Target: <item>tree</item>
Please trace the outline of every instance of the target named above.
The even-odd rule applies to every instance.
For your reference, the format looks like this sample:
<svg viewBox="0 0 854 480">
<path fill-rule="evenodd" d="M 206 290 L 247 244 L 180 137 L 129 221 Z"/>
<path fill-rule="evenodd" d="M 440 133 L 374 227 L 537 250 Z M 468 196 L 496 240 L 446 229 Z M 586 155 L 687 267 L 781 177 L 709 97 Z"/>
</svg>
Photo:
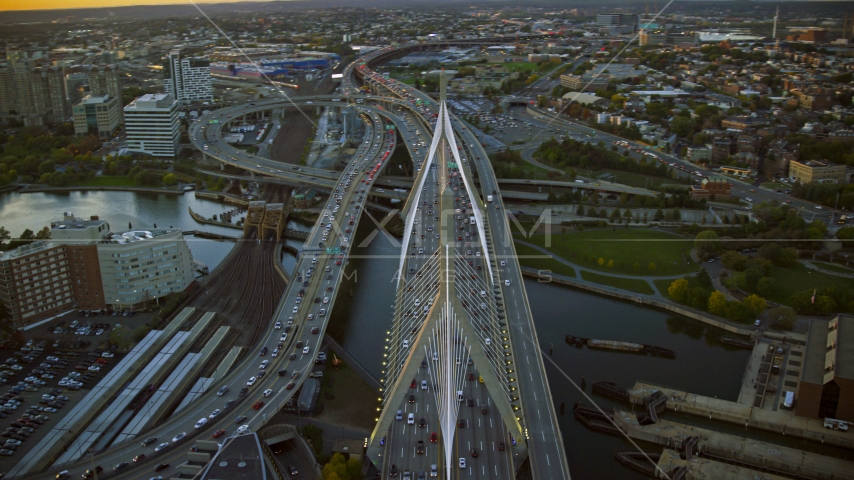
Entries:
<svg viewBox="0 0 854 480">
<path fill-rule="evenodd" d="M 738 301 L 730 301 L 726 303 L 725 312 L 725 317 L 739 323 L 749 323 L 754 317 L 750 308 L 743 303 Z"/>
<path fill-rule="evenodd" d="M 797 319 L 797 313 L 791 307 L 783 306 L 779 306 L 769 310 L 767 315 L 771 322 L 770 327 L 774 329 L 788 331 L 792 329 Z"/>
<path fill-rule="evenodd" d="M 843 240 L 850 240 L 854 239 L 854 226 L 847 226 L 841 228 L 837 231 L 836 238 Z"/>
<path fill-rule="evenodd" d="M 322 472 L 323 478 L 326 480 L 337 478 L 341 480 L 350 480 L 351 476 L 347 468 L 347 463 L 343 455 L 339 453 L 335 453 L 327 464 L 323 467 Z"/>
<path fill-rule="evenodd" d="M 11 239 L 11 235 L 9 231 L 4 227 L 0 226 L 0 245 L 5 244 L 6 241 Z"/>
<path fill-rule="evenodd" d="M 727 304 L 726 296 L 722 292 L 716 291 L 710 295 L 708 302 L 708 310 L 712 313 L 719 316 L 724 316 Z"/>
<path fill-rule="evenodd" d="M 656 268 L 656 266 L 654 262 L 650 262 L 648 265 L 648 270 L 651 272 L 655 272 Z"/>
<path fill-rule="evenodd" d="M 718 237 L 717 233 L 711 230 L 705 230 L 707 231 L 700 232 L 695 239 L 695 246 L 697 249 L 698 253 L 702 258 L 713 254 L 718 251 Z"/>
<path fill-rule="evenodd" d="M 763 297 L 767 298 L 772 296 L 776 293 L 778 288 L 777 281 L 770 277 L 762 277 L 758 282 L 756 288 L 757 293 Z"/>
<path fill-rule="evenodd" d="M 603 266 L 605 263 L 604 258 L 600 257 L 597 262 L 599 266 Z"/>
<path fill-rule="evenodd" d="M 163 176 L 162 181 L 165 185 L 170 186 L 176 185 L 178 182 L 178 178 L 172 173 L 167 173 L 167 174 Z"/>
<path fill-rule="evenodd" d="M 114 329 L 110 331 L 109 339 L 110 343 L 116 345 L 119 350 L 123 350 L 127 351 L 130 347 L 132 343 L 129 330 L 127 327 L 121 326 Z"/>
<path fill-rule="evenodd" d="M 607 264 L 608 269 L 609 268 L 613 268 L 614 267 L 614 263 L 613 259 L 610 259 Z"/>
<path fill-rule="evenodd" d="M 682 278 L 683 279 L 678 279 L 672 282 L 668 289 L 668 293 L 675 301 L 680 303 L 684 303 L 687 297 L 689 289 L 689 283 L 686 279 Z"/>
<path fill-rule="evenodd" d="M 46 240 L 51 238 L 51 231 L 49 227 L 45 225 L 40 231 L 35 234 L 35 239 L 40 240 Z"/>
<path fill-rule="evenodd" d="M 760 314 L 766 309 L 767 305 L 765 299 L 755 294 L 752 294 L 745 298 L 743 302 L 746 307 L 751 311 L 754 317 L 758 316 Z"/>
<path fill-rule="evenodd" d="M 744 256 L 737 252 L 732 250 L 728 250 L 721 255 L 721 259 L 722 265 L 726 268 L 730 270 L 737 271 L 742 271 L 746 268 L 746 264 L 748 257 Z"/>
</svg>

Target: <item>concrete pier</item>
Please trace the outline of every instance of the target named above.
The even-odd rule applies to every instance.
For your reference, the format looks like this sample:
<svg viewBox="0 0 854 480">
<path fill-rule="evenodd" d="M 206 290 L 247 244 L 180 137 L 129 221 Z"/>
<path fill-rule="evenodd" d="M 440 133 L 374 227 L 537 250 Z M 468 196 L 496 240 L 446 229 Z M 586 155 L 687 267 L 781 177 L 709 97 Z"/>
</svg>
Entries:
<svg viewBox="0 0 854 480">
<path fill-rule="evenodd" d="M 665 449 L 658 462 L 658 466 L 672 478 L 674 471 L 683 466 L 686 470 L 685 480 L 716 480 L 720 479 L 735 480 L 786 480 L 790 478 L 764 472 L 760 474 L 755 470 L 712 460 L 707 458 L 695 457 L 691 460 L 681 459 L 679 453 L 673 450 Z M 664 478 L 658 471 L 656 478 Z"/>
<path fill-rule="evenodd" d="M 819 480 L 854 479 L 854 462 L 847 461 L 804 451 L 700 428 L 663 420 L 655 424 L 640 426 L 635 415 L 625 411 L 617 411 L 614 415 L 614 422 L 632 438 L 651 442 L 671 448 L 679 449 L 688 438 L 699 437 L 695 450 L 700 456 L 707 455 L 755 466 L 760 470 L 764 468 L 781 473 Z M 696 478 L 732 478 L 728 476 L 695 477 Z"/>
<path fill-rule="evenodd" d="M 805 439 L 836 446 L 854 449 L 854 437 L 848 433 L 824 428 L 822 420 L 794 416 L 791 411 L 760 409 L 752 406 L 677 390 L 641 382 L 637 382 L 630 392 L 630 403 L 644 406 L 643 399 L 655 391 L 661 391 L 668 399 L 665 405 L 667 410 L 683 412 L 712 419 Z"/>
</svg>

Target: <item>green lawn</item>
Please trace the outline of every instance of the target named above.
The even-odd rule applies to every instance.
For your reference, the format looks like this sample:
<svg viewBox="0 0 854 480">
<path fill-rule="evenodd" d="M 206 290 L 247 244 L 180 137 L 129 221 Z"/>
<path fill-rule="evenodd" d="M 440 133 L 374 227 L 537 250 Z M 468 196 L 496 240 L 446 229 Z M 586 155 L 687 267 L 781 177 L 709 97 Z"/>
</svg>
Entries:
<svg viewBox="0 0 854 480">
<path fill-rule="evenodd" d="M 772 190 L 787 190 L 791 188 L 791 186 L 783 183 L 777 182 L 765 182 L 761 184 L 761 188 Z"/>
<path fill-rule="evenodd" d="M 531 62 L 506 62 L 499 65 L 506 67 L 512 72 L 519 71 L 517 72 L 531 71 L 535 71 L 538 67 L 537 63 Z"/>
<path fill-rule="evenodd" d="M 811 263 L 823 269 L 835 272 L 849 274 L 854 274 L 854 269 L 835 264 L 823 262 L 813 261 L 809 263 Z"/>
<path fill-rule="evenodd" d="M 132 187 L 137 186 L 131 178 L 120 176 L 102 176 L 100 177 L 95 177 L 72 184 L 71 186 L 94 187 Z"/>
<path fill-rule="evenodd" d="M 654 294 L 652 287 L 644 280 L 608 276 L 582 270 L 581 275 L 584 280 L 595 283 L 609 286 L 625 290 L 643 294 Z"/>
<path fill-rule="evenodd" d="M 618 228 L 614 229 L 596 229 L 560 234 L 552 233 L 550 251 L 569 261 L 595 270 L 634 275 L 670 275 L 695 272 L 699 266 L 690 259 L 690 251 L 693 247 L 693 240 L 663 231 L 652 229 L 635 229 Z M 545 247 L 545 235 L 540 234 L 531 236 L 527 241 Z M 637 272 L 633 267 L 636 262 L 641 267 Z M 612 259 L 615 264 L 611 267 L 606 266 Z M 649 269 L 650 263 L 654 263 L 654 270 Z M 603 265 L 599 265 L 599 258 L 603 259 Z"/>
<path fill-rule="evenodd" d="M 782 268 L 775 268 L 770 276 L 778 282 L 777 293 L 768 299 L 778 303 L 789 304 L 789 298 L 795 293 L 799 291 L 825 287 L 834 286 L 839 289 L 850 289 L 854 290 L 854 279 L 846 278 L 822 273 L 810 270 L 799 263 L 796 267 L 788 269 Z"/>
<path fill-rule="evenodd" d="M 526 245 L 515 243 L 515 247 L 520 265 L 526 267 L 533 268 L 539 270 L 547 270 L 559 275 L 575 278 L 576 274 L 574 268 L 557 261 L 536 250 Z"/>
</svg>

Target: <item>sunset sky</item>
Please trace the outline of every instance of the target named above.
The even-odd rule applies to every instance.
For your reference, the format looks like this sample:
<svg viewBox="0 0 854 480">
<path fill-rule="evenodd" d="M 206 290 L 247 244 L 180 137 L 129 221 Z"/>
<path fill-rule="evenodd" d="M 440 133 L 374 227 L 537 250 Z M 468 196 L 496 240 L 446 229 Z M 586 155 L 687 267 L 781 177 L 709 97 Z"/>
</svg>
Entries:
<svg viewBox="0 0 854 480">
<path fill-rule="evenodd" d="M 177 0 L 2 0 L 0 3 L 0 11 L 7 10 L 34 10 L 57 9 L 111 7 L 137 5 L 171 5 L 185 3 L 190 3 Z M 197 3 L 225 3 L 229 2 L 233 3 L 236 0 L 197 0 Z"/>
</svg>

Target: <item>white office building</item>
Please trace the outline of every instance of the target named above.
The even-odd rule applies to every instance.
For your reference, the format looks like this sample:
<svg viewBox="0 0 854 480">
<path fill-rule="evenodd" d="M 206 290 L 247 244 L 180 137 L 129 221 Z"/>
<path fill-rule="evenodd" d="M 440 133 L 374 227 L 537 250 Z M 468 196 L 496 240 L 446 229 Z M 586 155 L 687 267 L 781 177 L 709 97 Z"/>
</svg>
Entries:
<svg viewBox="0 0 854 480">
<path fill-rule="evenodd" d="M 180 149 L 180 138 L 178 108 L 178 103 L 171 94 L 146 94 L 134 100 L 124 108 L 124 112 L 128 149 L 133 152 L 143 153 L 159 157 L 176 157 Z"/>
<path fill-rule="evenodd" d="M 183 291 L 194 281 L 192 256 L 180 229 L 155 229 L 151 230 L 135 230 L 111 235 L 97 245 L 105 302 L 117 308 L 128 308 L 146 301 L 164 297 L 170 293 Z"/>
<path fill-rule="evenodd" d="M 172 49 L 166 60 L 164 67 L 164 83 L 165 93 L 170 94 L 182 105 L 190 104 L 196 102 L 213 102 L 213 92 L 211 82 L 210 60 L 203 58 L 181 56 L 181 49 Z"/>
</svg>

